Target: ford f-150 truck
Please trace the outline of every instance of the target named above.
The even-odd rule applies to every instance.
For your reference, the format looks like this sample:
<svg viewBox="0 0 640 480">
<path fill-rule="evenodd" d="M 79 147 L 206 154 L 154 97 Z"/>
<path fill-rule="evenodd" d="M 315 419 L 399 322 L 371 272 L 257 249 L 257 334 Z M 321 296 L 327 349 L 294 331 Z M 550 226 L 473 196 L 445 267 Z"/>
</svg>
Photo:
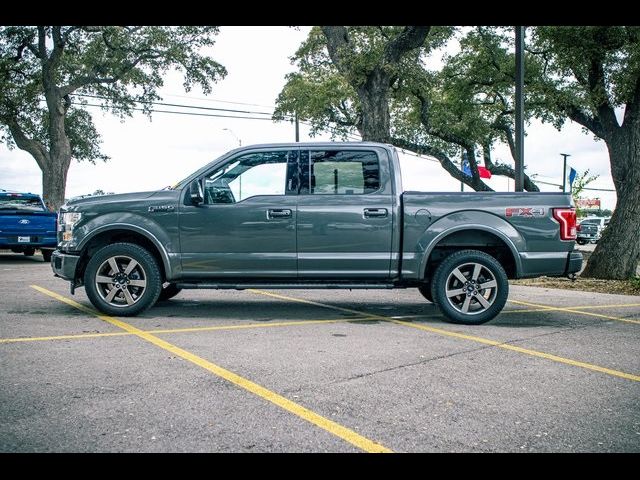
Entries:
<svg viewBox="0 0 640 480">
<path fill-rule="evenodd" d="M 19 193 L 9 192 L 2 190 L 0 194 L 0 249 L 10 249 L 16 253 L 22 253 L 26 256 L 33 256 L 36 249 L 40 249 L 45 262 L 49 262 L 57 243 L 56 232 L 56 222 L 57 214 L 47 210 L 40 196 L 32 193 Z"/>
<path fill-rule="evenodd" d="M 498 315 L 507 300 L 510 278 L 569 275 L 580 270 L 583 256 L 575 251 L 576 217 L 569 193 L 435 193 L 403 191 L 398 154 L 393 146 L 376 143 L 328 143 L 257 144 L 236 149 L 207 165 L 169 189 L 151 192 L 111 195 L 70 201 L 59 210 L 58 248 L 52 256 L 53 273 L 71 282 L 71 292 L 83 285 L 92 304 L 104 313 L 123 316 L 135 315 L 184 289 L 309 288 L 349 289 L 394 288 L 417 288 L 426 299 L 437 304 L 449 322 L 480 325 Z"/>
</svg>

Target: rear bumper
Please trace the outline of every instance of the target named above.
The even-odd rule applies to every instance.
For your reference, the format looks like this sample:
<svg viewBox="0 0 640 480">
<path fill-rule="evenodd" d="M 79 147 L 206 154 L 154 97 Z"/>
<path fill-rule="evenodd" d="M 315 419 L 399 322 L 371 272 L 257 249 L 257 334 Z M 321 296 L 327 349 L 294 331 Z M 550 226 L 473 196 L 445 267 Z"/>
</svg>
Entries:
<svg viewBox="0 0 640 480">
<path fill-rule="evenodd" d="M 72 282 L 75 280 L 75 276 L 80 256 L 76 255 L 67 254 L 55 249 L 52 255 L 51 260 L 51 266 L 55 275 L 59 277 Z"/>
<path fill-rule="evenodd" d="M 582 265 L 583 257 L 581 252 L 573 251 L 569 252 L 520 252 L 521 269 L 517 278 L 529 278 L 542 276 L 559 277 L 580 271 Z"/>
<path fill-rule="evenodd" d="M 581 270 L 583 261 L 583 256 L 581 252 L 572 251 L 574 252 L 570 252 L 569 256 L 567 260 L 567 265 L 566 269 L 565 274 L 566 275 L 579 272 Z"/>
<path fill-rule="evenodd" d="M 17 236 L 4 237 L 0 237 L 0 249 L 8 249 L 20 247 L 39 248 L 56 248 L 57 242 L 56 236 L 50 237 L 38 235 L 24 235 L 28 237 L 33 237 L 37 239 L 36 241 L 24 242 L 18 242 Z"/>
</svg>

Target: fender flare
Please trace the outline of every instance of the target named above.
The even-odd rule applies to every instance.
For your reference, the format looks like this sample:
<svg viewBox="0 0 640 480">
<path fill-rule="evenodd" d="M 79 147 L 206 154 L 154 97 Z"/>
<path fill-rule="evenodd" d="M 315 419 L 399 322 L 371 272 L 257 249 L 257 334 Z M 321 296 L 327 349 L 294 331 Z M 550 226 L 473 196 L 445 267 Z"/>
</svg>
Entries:
<svg viewBox="0 0 640 480">
<path fill-rule="evenodd" d="M 513 257 L 515 265 L 517 277 L 522 270 L 521 259 L 515 244 L 511 239 L 500 230 L 484 224 L 470 223 L 449 228 L 441 232 L 429 242 L 420 262 L 419 272 L 421 279 L 424 279 L 424 275 L 429 257 L 440 241 L 450 235 L 457 232 L 467 230 L 480 230 L 494 235 L 505 243 L 509 249 Z M 509 228 L 513 230 L 519 238 L 520 236 L 514 228 L 509 224 Z"/>
<path fill-rule="evenodd" d="M 90 242 L 97 236 L 105 232 L 112 230 L 126 230 L 134 232 L 143 236 L 153 244 L 160 253 L 160 255 L 167 278 L 171 278 L 172 269 L 169 260 L 168 253 L 163 245 L 154 234 L 147 230 L 136 225 L 125 223 L 110 223 L 99 227 L 92 231 L 91 234 L 84 237 L 77 247 L 78 251 L 83 251 Z"/>
</svg>

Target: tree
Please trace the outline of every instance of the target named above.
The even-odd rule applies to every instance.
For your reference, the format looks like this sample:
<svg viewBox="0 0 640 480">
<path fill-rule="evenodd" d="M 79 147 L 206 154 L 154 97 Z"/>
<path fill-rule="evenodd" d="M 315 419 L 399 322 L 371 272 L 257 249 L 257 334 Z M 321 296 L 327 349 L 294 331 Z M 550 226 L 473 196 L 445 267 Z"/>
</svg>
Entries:
<svg viewBox="0 0 640 480">
<path fill-rule="evenodd" d="M 615 279 L 627 279 L 635 275 L 640 255 L 640 143 L 640 27 L 539 27 L 532 30 L 531 53 L 538 57 L 543 66 L 539 79 L 530 85 L 532 93 L 546 108 L 537 114 L 545 121 L 553 122 L 558 128 L 568 119 L 578 123 L 586 130 L 605 142 L 608 150 L 612 176 L 617 195 L 617 204 L 608 228 L 604 232 L 582 275 L 588 277 Z M 621 121 L 616 116 L 617 110 L 621 115 Z"/>
<path fill-rule="evenodd" d="M 299 71 L 288 75 L 286 84 L 278 98 L 275 119 L 283 119 L 292 114 L 311 121 L 312 135 L 326 129 L 343 138 L 357 129 L 363 139 L 390 142 L 401 148 L 435 157 L 450 175 L 477 190 L 492 190 L 479 177 L 477 156 L 481 155 L 487 168 L 494 174 L 516 177 L 512 166 L 492 162 L 491 152 L 493 143 L 505 140 L 514 150 L 512 109 L 514 58 L 506 53 L 503 38 L 485 29 L 471 32 L 461 43 L 463 52 L 447 61 L 447 65 L 439 73 L 426 68 L 429 55 L 452 36 L 454 29 L 450 27 L 431 27 L 421 45 L 409 50 L 395 62 L 388 63 L 386 53 L 409 43 L 401 41 L 404 36 L 417 35 L 419 27 L 379 27 L 314 27 L 292 60 L 298 64 Z M 472 177 L 464 175 L 452 160 L 463 151 L 467 151 Z M 537 192 L 537 186 L 526 176 L 525 189 Z M 491 47 L 490 53 L 486 53 L 486 45 Z"/>
<path fill-rule="evenodd" d="M 494 162 L 492 158 L 493 145 L 497 142 L 506 142 L 510 148 L 511 153 L 515 158 L 514 121 L 514 81 L 515 61 L 514 54 L 507 51 L 511 37 L 508 33 L 485 27 L 478 27 L 467 32 L 460 41 L 460 52 L 453 56 L 448 56 L 444 66 L 440 71 L 432 72 L 420 65 L 413 66 L 414 71 L 407 75 L 399 91 L 406 94 L 398 96 L 394 122 L 396 133 L 395 144 L 433 155 L 452 176 L 464 182 L 476 190 L 492 190 L 477 175 L 478 156 L 482 156 L 486 168 L 493 174 L 515 178 L 515 170 L 508 164 Z M 470 161 L 471 177 L 464 176 L 449 158 L 461 150 L 465 151 Z M 528 191 L 540 191 L 534 182 L 525 174 L 524 188 Z"/>
<path fill-rule="evenodd" d="M 130 116 L 134 107 L 140 103 L 150 116 L 152 101 L 160 99 L 157 91 L 163 84 L 163 74 L 176 67 L 184 74 L 184 86 L 187 91 L 194 85 L 200 85 L 205 93 L 211 92 L 211 84 L 227 74 L 224 67 L 201 53 L 201 48 L 213 45 L 217 27 L 175 27 L 109 26 L 105 27 L 40 26 L 36 27 L 0 27 L 0 139 L 11 148 L 17 147 L 30 153 L 42 171 L 44 201 L 55 210 L 63 203 L 68 169 L 72 159 L 92 161 L 109 159 L 100 149 L 100 137 L 85 106 L 87 97 L 78 94 L 93 96 L 93 101 L 122 118 Z"/>
<path fill-rule="evenodd" d="M 343 135 L 355 127 L 365 141 L 389 142 L 390 132 L 390 114 L 389 107 L 391 91 L 408 65 L 417 62 L 421 55 L 441 45 L 451 33 L 451 29 L 446 27 L 413 26 L 397 27 L 369 26 L 324 26 L 312 28 L 307 39 L 298 50 L 292 60 L 299 64 L 300 71 L 287 76 L 287 83 L 278 98 L 275 119 L 281 119 L 288 114 L 297 114 L 312 121 L 315 133 L 328 125 L 335 125 Z"/>
</svg>

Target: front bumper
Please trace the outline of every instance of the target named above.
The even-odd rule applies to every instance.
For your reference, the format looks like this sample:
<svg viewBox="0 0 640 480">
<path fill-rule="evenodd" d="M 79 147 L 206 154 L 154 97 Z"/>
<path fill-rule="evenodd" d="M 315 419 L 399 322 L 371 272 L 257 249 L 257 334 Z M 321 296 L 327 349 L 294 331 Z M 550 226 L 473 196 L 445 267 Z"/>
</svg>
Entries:
<svg viewBox="0 0 640 480">
<path fill-rule="evenodd" d="M 74 282 L 78 263 L 80 259 L 79 255 L 66 254 L 59 250 L 55 250 L 52 255 L 51 260 L 51 266 L 55 276 Z"/>
</svg>

